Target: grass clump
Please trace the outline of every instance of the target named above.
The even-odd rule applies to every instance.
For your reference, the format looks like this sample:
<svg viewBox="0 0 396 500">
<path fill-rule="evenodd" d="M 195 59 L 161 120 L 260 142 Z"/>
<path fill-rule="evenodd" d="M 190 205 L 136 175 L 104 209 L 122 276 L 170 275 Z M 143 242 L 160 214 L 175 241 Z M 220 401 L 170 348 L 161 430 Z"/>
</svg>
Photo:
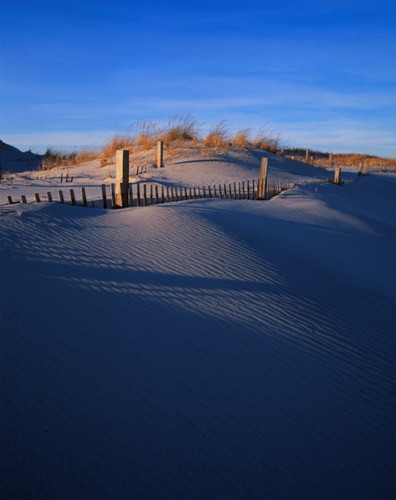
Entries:
<svg viewBox="0 0 396 500">
<path fill-rule="evenodd" d="M 116 135 L 104 145 L 101 149 L 99 155 L 100 163 L 102 167 L 106 165 L 113 159 L 116 154 L 116 151 L 122 149 L 127 149 L 133 151 L 135 144 L 134 138 L 126 135 Z"/>
<path fill-rule="evenodd" d="M 260 127 L 260 128 L 252 144 L 257 148 L 274 153 L 278 150 L 281 139 L 281 134 L 269 129 L 266 127 Z"/>
<path fill-rule="evenodd" d="M 98 157 L 98 153 L 94 151 L 89 150 L 85 150 L 73 151 L 67 153 L 56 150 L 49 146 L 43 156 L 42 165 L 42 170 L 50 170 L 57 167 L 75 166 L 86 162 L 94 160 Z"/>
<path fill-rule="evenodd" d="M 229 134 L 224 120 L 223 120 L 211 127 L 208 134 L 204 139 L 203 143 L 205 147 L 209 147 L 222 150 L 226 149 L 229 145 Z"/>
<path fill-rule="evenodd" d="M 243 149 L 243 148 L 247 148 L 251 143 L 250 134 L 250 130 L 248 127 L 237 132 L 234 138 L 233 143 L 234 146 Z"/>
</svg>

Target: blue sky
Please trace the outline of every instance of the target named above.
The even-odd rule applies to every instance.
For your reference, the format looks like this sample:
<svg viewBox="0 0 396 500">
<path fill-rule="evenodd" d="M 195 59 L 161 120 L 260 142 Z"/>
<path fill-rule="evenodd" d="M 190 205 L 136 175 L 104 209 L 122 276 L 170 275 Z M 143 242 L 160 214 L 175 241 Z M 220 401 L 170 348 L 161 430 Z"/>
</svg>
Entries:
<svg viewBox="0 0 396 500">
<path fill-rule="evenodd" d="M 50 0 L 46 1 L 0 0 L 1 39 L 0 138 L 18 147 L 42 152 L 48 145 L 61 149 L 99 146 L 116 133 L 123 134 L 137 120 L 150 120 L 166 124 L 171 116 L 189 114 L 204 124 L 201 131 L 224 119 L 232 132 L 249 126 L 253 133 L 261 126 L 280 133 L 284 145 L 338 152 L 361 152 L 396 157 L 396 0 L 223 0 L 199 1 L 146 0 L 138 1 Z"/>
</svg>

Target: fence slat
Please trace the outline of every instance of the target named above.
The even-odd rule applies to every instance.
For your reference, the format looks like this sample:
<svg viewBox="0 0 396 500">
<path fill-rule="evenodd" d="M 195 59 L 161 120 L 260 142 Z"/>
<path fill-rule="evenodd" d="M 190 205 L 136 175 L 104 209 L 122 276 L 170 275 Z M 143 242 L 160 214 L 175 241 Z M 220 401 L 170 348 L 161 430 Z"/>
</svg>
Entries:
<svg viewBox="0 0 396 500">
<path fill-rule="evenodd" d="M 143 206 L 146 207 L 147 205 L 147 195 L 146 184 L 144 184 L 143 187 Z"/>
<path fill-rule="evenodd" d="M 115 208 L 116 206 L 116 198 L 115 185 L 113 182 L 111 185 L 111 194 L 112 204 L 112 208 Z"/>
<path fill-rule="evenodd" d="M 137 183 L 137 206 L 140 207 L 140 185 L 141 184 Z"/>
<path fill-rule="evenodd" d="M 84 187 L 82 187 L 82 199 L 84 207 L 87 207 L 88 206 L 87 201 L 86 192 Z"/>
<path fill-rule="evenodd" d="M 101 185 L 102 199 L 103 208 L 106 209 L 107 209 L 107 203 L 106 190 L 106 186 L 107 185 L 103 184 Z"/>
<path fill-rule="evenodd" d="M 76 201 L 75 196 L 74 189 L 70 189 L 70 194 L 72 205 L 74 206 L 76 205 Z"/>
</svg>

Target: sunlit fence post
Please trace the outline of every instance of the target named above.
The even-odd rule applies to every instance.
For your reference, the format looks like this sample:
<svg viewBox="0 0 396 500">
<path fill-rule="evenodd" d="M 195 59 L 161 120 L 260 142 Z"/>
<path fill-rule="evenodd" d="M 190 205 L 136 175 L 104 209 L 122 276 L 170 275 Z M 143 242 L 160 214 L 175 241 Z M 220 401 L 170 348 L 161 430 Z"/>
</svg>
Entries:
<svg viewBox="0 0 396 500">
<path fill-rule="evenodd" d="M 129 177 L 129 150 L 124 149 L 122 150 L 117 150 L 116 155 L 116 207 L 121 208 L 128 207 L 128 199 Z"/>
<path fill-rule="evenodd" d="M 164 166 L 163 163 L 163 141 L 158 141 L 157 144 L 157 168 L 161 168 Z"/>
<path fill-rule="evenodd" d="M 268 164 L 268 158 L 263 158 L 261 159 L 261 163 L 260 176 L 258 186 L 258 199 L 260 200 L 264 200 L 266 195 L 267 182 Z"/>
<path fill-rule="evenodd" d="M 341 182 L 341 167 L 336 167 L 334 175 L 334 178 L 333 183 L 339 185 Z"/>
</svg>

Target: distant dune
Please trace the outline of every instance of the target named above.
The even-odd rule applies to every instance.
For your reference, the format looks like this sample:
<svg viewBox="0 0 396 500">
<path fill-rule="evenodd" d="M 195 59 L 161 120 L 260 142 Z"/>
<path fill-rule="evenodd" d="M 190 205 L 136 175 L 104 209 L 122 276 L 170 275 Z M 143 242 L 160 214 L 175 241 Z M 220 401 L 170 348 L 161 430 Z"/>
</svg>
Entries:
<svg viewBox="0 0 396 500">
<path fill-rule="evenodd" d="M 0 166 L 3 172 L 5 171 L 14 172 L 22 172 L 28 170 L 33 170 L 41 167 L 42 155 L 35 154 L 29 151 L 24 153 L 15 147 L 8 144 L 0 140 Z"/>
</svg>

